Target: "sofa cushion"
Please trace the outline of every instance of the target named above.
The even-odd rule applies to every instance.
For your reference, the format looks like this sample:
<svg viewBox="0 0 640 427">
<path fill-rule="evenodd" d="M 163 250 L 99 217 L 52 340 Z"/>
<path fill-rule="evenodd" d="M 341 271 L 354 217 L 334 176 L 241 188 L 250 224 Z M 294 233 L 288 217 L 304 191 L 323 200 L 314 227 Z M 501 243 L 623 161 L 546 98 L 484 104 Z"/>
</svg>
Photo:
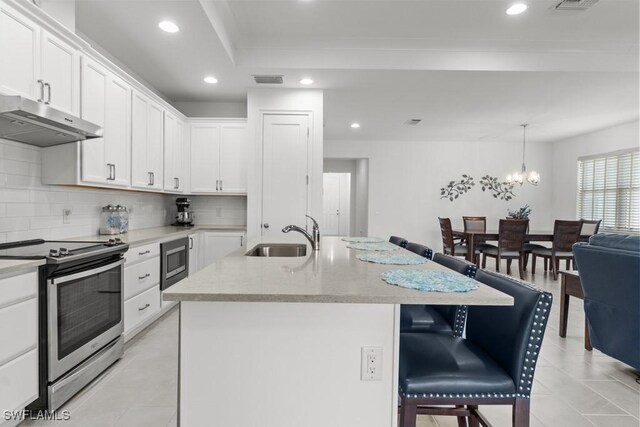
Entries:
<svg viewBox="0 0 640 427">
<path fill-rule="evenodd" d="M 594 235 L 589 238 L 589 245 L 605 247 L 615 249 L 631 251 L 640 253 L 640 236 L 632 235 L 623 235 L 607 233 L 600 233 Z"/>
</svg>

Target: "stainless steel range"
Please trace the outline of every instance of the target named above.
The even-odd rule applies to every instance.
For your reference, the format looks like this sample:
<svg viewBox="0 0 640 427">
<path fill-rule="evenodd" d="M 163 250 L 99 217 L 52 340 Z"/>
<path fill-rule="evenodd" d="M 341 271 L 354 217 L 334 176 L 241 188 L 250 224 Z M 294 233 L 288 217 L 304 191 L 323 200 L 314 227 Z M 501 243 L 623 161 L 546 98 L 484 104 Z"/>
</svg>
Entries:
<svg viewBox="0 0 640 427">
<path fill-rule="evenodd" d="M 38 399 L 28 407 L 33 410 L 55 410 L 123 355 L 123 255 L 129 247 L 118 239 L 111 239 L 107 242 L 49 241 L 39 240 L 0 244 L 0 258 L 23 259 L 46 259 L 46 264 L 40 268 L 39 309 L 39 321 L 40 391 Z"/>
</svg>

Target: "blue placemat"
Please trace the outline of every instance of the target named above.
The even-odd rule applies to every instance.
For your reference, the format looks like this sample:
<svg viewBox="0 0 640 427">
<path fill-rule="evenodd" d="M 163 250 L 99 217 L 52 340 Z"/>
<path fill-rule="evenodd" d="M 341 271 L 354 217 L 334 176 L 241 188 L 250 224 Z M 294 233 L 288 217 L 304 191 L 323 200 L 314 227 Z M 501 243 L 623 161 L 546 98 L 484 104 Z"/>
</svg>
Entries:
<svg viewBox="0 0 640 427">
<path fill-rule="evenodd" d="M 416 265 L 425 263 L 427 261 L 424 257 L 410 253 L 402 253 L 390 252 L 377 253 L 365 253 L 356 255 L 356 258 L 364 261 L 381 264 L 408 265 Z"/>
<path fill-rule="evenodd" d="M 373 251 L 391 251 L 399 249 L 400 247 L 396 245 L 386 242 L 381 242 L 379 243 L 351 243 L 347 245 L 347 248 L 353 249 Z"/>
<path fill-rule="evenodd" d="M 346 237 L 341 239 L 341 240 L 346 242 L 361 243 L 372 243 L 385 242 L 385 240 L 381 238 L 375 237 Z"/>
<path fill-rule="evenodd" d="M 401 287 L 425 291 L 446 292 L 467 292 L 473 290 L 478 289 L 478 284 L 475 280 L 457 273 L 420 270 L 389 270 L 382 273 L 382 279 L 389 284 L 396 285 Z"/>
</svg>

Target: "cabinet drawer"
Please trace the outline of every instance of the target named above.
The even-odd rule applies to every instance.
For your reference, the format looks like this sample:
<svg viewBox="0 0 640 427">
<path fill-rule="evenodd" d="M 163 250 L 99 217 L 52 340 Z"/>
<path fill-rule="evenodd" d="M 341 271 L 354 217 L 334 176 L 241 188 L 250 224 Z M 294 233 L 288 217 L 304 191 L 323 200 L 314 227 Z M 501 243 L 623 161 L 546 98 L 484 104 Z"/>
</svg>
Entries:
<svg viewBox="0 0 640 427">
<path fill-rule="evenodd" d="M 160 310 L 160 290 L 157 285 L 139 295 L 132 298 L 124 303 L 124 310 L 125 332 L 126 333 L 134 328 L 146 319 L 156 313 Z"/>
<path fill-rule="evenodd" d="M 14 302 L 37 296 L 38 284 L 38 275 L 36 271 L 19 275 L 3 279 L 0 280 L 0 307 L 8 305 Z"/>
<path fill-rule="evenodd" d="M 32 299 L 0 309 L 0 324 L 5 326 L 0 331 L 0 341 L 2 344 L 0 347 L 0 364 L 6 362 L 11 358 L 27 350 L 36 346 L 38 337 L 38 315 L 37 298 Z"/>
<path fill-rule="evenodd" d="M 35 400 L 38 396 L 38 376 L 39 372 L 38 363 L 38 351 L 35 349 L 1 366 L 0 367 L 0 410 L 18 410 Z"/>
<path fill-rule="evenodd" d="M 157 256 L 153 258 L 133 265 L 128 265 L 125 267 L 124 280 L 124 299 L 126 300 L 159 283 L 160 271 L 160 260 Z"/>
<path fill-rule="evenodd" d="M 151 243 L 151 244 L 130 248 L 125 255 L 126 261 L 126 265 L 130 265 L 148 259 L 159 256 L 160 252 L 160 248 L 159 243 Z"/>
</svg>

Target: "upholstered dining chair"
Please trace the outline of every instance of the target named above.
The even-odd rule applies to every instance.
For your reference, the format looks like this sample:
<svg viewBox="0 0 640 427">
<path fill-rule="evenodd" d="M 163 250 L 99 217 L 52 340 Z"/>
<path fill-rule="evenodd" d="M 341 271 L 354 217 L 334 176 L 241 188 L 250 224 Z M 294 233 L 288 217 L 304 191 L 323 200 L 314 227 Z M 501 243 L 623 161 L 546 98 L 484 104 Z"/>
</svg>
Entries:
<svg viewBox="0 0 640 427">
<path fill-rule="evenodd" d="M 536 262 L 536 257 L 542 257 L 545 261 L 549 260 L 554 280 L 557 280 L 560 260 L 564 259 L 571 262 L 573 258 L 572 246 L 579 240 L 582 227 L 582 221 L 572 221 L 556 220 L 554 223 L 553 242 L 551 248 L 542 247 L 538 248 L 534 248 L 531 252 L 532 260 L 532 274 L 535 274 Z"/>
<path fill-rule="evenodd" d="M 486 232 L 486 216 L 463 216 L 463 223 L 465 232 Z M 483 248 L 488 247 L 486 240 L 474 240 L 475 251 L 474 258 L 478 257 L 482 252 Z M 478 264 L 477 259 L 473 259 L 475 263 Z M 466 241 L 467 245 L 470 243 Z"/>
<path fill-rule="evenodd" d="M 464 330 L 467 306 L 443 305 L 401 305 L 400 326 L 401 332 L 428 332 L 443 333 L 455 336 L 462 336 Z M 446 255 L 437 252 L 433 257 L 433 261 L 441 265 L 443 265 L 459 273 L 472 278 L 475 276 L 477 269 L 476 265 L 465 260 Z M 418 245 L 410 242 L 407 248 L 411 245 L 421 246 L 430 250 L 430 249 L 422 245 Z"/>
<path fill-rule="evenodd" d="M 498 273 L 479 271 L 475 279 L 514 298 L 514 306 L 469 306 L 465 339 L 442 334 L 402 333 L 400 339 L 399 372 L 400 413 L 400 427 L 416 427 L 416 414 L 451 415 L 458 417 L 458 425 L 465 426 L 469 417 L 469 426 L 490 425 L 478 409 L 478 405 L 512 405 L 512 426 L 520 427 L 529 426 L 530 399 L 536 365 L 552 302 L 552 295 L 537 289 L 526 283 Z"/>
<path fill-rule="evenodd" d="M 405 246 L 405 250 L 406 249 L 416 254 L 426 258 L 429 260 L 431 260 L 433 256 L 433 250 L 427 246 L 416 243 L 410 242 Z"/>
<path fill-rule="evenodd" d="M 482 250 L 483 260 L 483 268 L 486 263 L 486 257 L 496 258 L 496 270 L 500 272 L 500 264 L 502 259 L 507 259 L 507 273 L 511 275 L 511 264 L 514 259 L 518 260 L 519 275 L 520 279 L 524 279 L 524 273 L 525 253 L 524 249 L 526 233 L 528 228 L 529 220 L 509 219 L 501 219 L 499 222 L 499 229 L 498 246 L 488 245 Z"/>
<path fill-rule="evenodd" d="M 453 231 L 450 218 L 442 218 L 438 217 L 439 222 L 441 231 L 443 246 L 443 253 L 448 255 L 459 256 L 467 256 L 467 249 L 466 245 L 459 244 L 455 242 L 453 235 Z"/>
<path fill-rule="evenodd" d="M 409 241 L 401 237 L 396 236 L 392 236 L 389 238 L 389 242 L 396 245 L 405 248 Z"/>
<path fill-rule="evenodd" d="M 589 237 L 598 233 L 602 220 L 589 220 L 581 219 L 582 225 L 580 236 L 582 237 L 587 236 Z"/>
</svg>

